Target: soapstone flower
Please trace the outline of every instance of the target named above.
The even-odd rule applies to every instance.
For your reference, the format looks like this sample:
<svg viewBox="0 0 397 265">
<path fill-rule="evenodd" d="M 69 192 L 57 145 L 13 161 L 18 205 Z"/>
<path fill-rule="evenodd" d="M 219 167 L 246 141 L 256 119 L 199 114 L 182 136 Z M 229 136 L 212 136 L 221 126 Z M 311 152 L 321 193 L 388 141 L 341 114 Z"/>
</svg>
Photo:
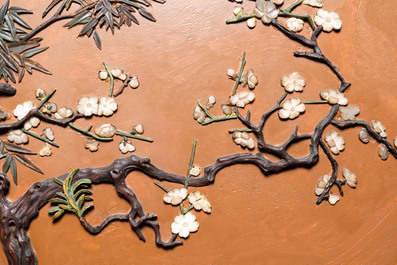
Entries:
<svg viewBox="0 0 397 265">
<path fill-rule="evenodd" d="M 359 132 L 358 134 L 359 138 L 362 142 L 366 144 L 367 143 L 369 142 L 370 138 L 368 132 L 365 128 L 362 128 Z"/>
<path fill-rule="evenodd" d="M 345 142 L 342 136 L 341 136 L 335 131 L 331 131 L 329 134 L 325 135 L 325 140 L 328 145 L 330 149 L 333 154 L 338 155 L 340 151 L 343 151 L 345 147 Z"/>
<path fill-rule="evenodd" d="M 134 89 L 138 88 L 140 83 L 139 84 L 138 76 L 133 76 L 130 81 L 129 84 L 130 87 Z"/>
<path fill-rule="evenodd" d="M 184 188 L 175 188 L 171 190 L 163 196 L 163 198 L 164 202 L 169 204 L 176 205 L 180 204 L 187 196 L 187 189 L 183 187 Z"/>
<path fill-rule="evenodd" d="M 257 18 L 261 18 L 263 23 L 266 24 L 270 24 L 271 20 L 277 18 L 279 11 L 276 7 L 276 6 L 273 2 L 264 0 L 257 0 L 256 3 L 256 8 L 254 9 L 254 13 L 255 13 Z"/>
<path fill-rule="evenodd" d="M 139 125 L 135 125 L 133 128 L 133 131 L 138 134 L 142 134 L 144 133 L 144 129 L 142 124 L 137 124 Z"/>
<path fill-rule="evenodd" d="M 112 97 L 103 97 L 99 99 L 98 114 L 100 116 L 102 115 L 107 116 L 111 116 L 117 110 L 118 106 L 116 100 Z"/>
<path fill-rule="evenodd" d="M 52 154 L 51 146 L 47 143 L 46 143 L 45 147 L 44 147 L 39 151 L 39 155 L 42 157 L 49 156 L 53 155 Z"/>
<path fill-rule="evenodd" d="M 284 90 L 288 92 L 292 92 L 296 91 L 299 92 L 303 91 L 303 87 L 305 86 L 305 80 L 301 75 L 301 74 L 297 72 L 295 72 L 282 76 L 281 81 L 281 85 L 286 89 Z"/>
<path fill-rule="evenodd" d="M 117 78 L 121 77 L 119 76 L 123 74 L 123 73 L 121 69 L 115 68 L 116 69 L 111 69 L 111 73 L 113 77 Z"/>
<path fill-rule="evenodd" d="M 232 136 L 234 141 L 237 145 L 241 145 L 243 147 L 247 147 L 250 149 L 254 149 L 255 147 L 255 142 L 254 140 L 248 133 L 244 132 L 234 132 Z"/>
<path fill-rule="evenodd" d="M 329 104 L 333 105 L 338 104 L 344 106 L 348 104 L 348 100 L 345 96 L 344 93 L 339 92 L 333 89 L 330 89 L 326 90 L 322 90 L 320 93 L 320 97 L 324 100 L 328 101 Z"/>
<path fill-rule="evenodd" d="M 359 114 L 360 112 L 360 108 L 355 106 L 340 106 L 339 111 L 340 109 L 342 119 L 347 121 L 350 120 L 355 120 L 355 116 Z"/>
<path fill-rule="evenodd" d="M 201 167 L 199 166 L 195 166 L 191 168 L 190 173 L 191 176 L 196 177 L 200 175 L 201 171 Z"/>
<path fill-rule="evenodd" d="M 63 106 L 64 107 L 60 107 L 58 110 L 54 115 L 55 118 L 58 119 L 62 120 L 70 117 L 73 115 L 73 110 L 70 108 Z"/>
<path fill-rule="evenodd" d="M 297 118 L 300 114 L 301 113 L 305 112 L 305 104 L 301 102 L 302 101 L 298 98 L 292 98 L 294 99 L 289 99 L 285 101 L 282 105 L 282 109 L 280 109 L 278 113 L 280 118 L 283 119 L 293 119 Z"/>
<path fill-rule="evenodd" d="M 248 86 L 250 89 L 254 89 L 258 83 L 258 79 L 256 75 L 255 75 L 253 70 L 252 69 L 248 69 L 247 72 L 247 82 Z"/>
<path fill-rule="evenodd" d="M 135 151 L 135 147 L 130 140 L 122 140 L 119 145 L 119 150 L 124 154 L 126 154 L 128 152 L 133 152 Z"/>
<path fill-rule="evenodd" d="M 85 144 L 85 148 L 91 150 L 89 151 L 94 152 L 98 150 L 98 147 L 100 143 L 99 142 L 99 141 L 92 139 L 88 139 L 87 143 Z"/>
<path fill-rule="evenodd" d="M 8 135 L 7 136 L 8 141 L 13 142 L 18 145 L 28 143 L 29 139 L 27 134 L 24 133 L 20 130 L 10 130 Z"/>
<path fill-rule="evenodd" d="M 323 31 L 327 32 L 331 32 L 333 30 L 338 30 L 342 27 L 342 22 L 338 14 L 334 12 L 329 12 L 323 9 L 319 9 L 317 12 L 316 16 L 314 18 L 314 22 L 319 26 L 323 26 Z"/>
<path fill-rule="evenodd" d="M 346 180 L 347 185 L 352 188 L 356 188 L 357 184 L 357 178 L 355 174 L 351 172 L 346 168 L 343 168 L 342 170 L 342 174 L 343 176 Z"/>
<path fill-rule="evenodd" d="M 372 128 L 382 137 L 385 138 L 387 137 L 387 134 L 385 130 L 386 130 L 385 126 L 379 121 L 375 120 L 372 120 L 371 123 Z"/>
<path fill-rule="evenodd" d="M 24 129 L 27 130 L 31 129 L 32 127 L 36 128 L 40 123 L 40 119 L 39 119 L 36 117 L 32 117 L 24 123 Z"/>
<path fill-rule="evenodd" d="M 100 71 L 99 70 L 98 75 L 101 80 L 106 80 L 108 77 L 107 71 Z"/>
<path fill-rule="evenodd" d="M 284 0 L 271 0 L 274 4 L 278 5 L 282 5 L 284 2 Z"/>
<path fill-rule="evenodd" d="M 210 96 L 208 99 L 206 106 L 208 110 L 209 109 L 211 108 L 215 105 L 216 101 L 216 98 L 214 96 Z"/>
<path fill-rule="evenodd" d="M 174 221 L 171 226 L 173 235 L 174 234 L 178 234 L 182 238 L 187 238 L 191 232 L 195 232 L 199 229 L 199 224 L 196 220 L 196 217 L 191 213 L 189 212 L 184 215 L 179 215 L 175 217 Z"/>
<path fill-rule="evenodd" d="M 113 137 L 116 132 L 116 128 L 113 125 L 109 124 L 104 124 L 95 129 L 95 134 L 101 137 L 108 138 L 109 138 Z"/>
<path fill-rule="evenodd" d="M 98 114 L 98 97 L 92 96 L 88 97 L 83 97 L 79 100 L 77 108 L 77 111 L 87 117 L 91 116 L 94 114 Z"/>
<path fill-rule="evenodd" d="M 288 18 L 286 22 L 287 29 L 293 32 L 299 32 L 303 29 L 304 23 L 305 22 L 301 19 L 290 17 L 292 18 Z"/>
<path fill-rule="evenodd" d="M 303 3 L 304 4 L 315 7 L 320 7 L 320 9 L 323 5 L 323 0 L 304 0 Z"/>
<path fill-rule="evenodd" d="M 55 138 L 53 130 L 49 127 L 46 127 L 43 131 L 43 135 L 49 140 L 53 141 Z"/>
<path fill-rule="evenodd" d="M 34 102 L 28 101 L 18 105 L 17 106 L 14 110 L 13 113 L 18 120 L 20 120 L 26 116 L 29 112 L 30 110 L 35 108 L 35 107 L 33 103 Z"/>
<path fill-rule="evenodd" d="M 224 104 L 221 105 L 222 112 L 226 115 L 231 115 L 233 112 L 233 110 L 231 106 Z"/>
<path fill-rule="evenodd" d="M 257 22 L 255 17 L 251 17 L 253 18 L 250 18 L 246 20 L 246 25 L 249 26 L 247 27 L 251 29 L 255 28 Z"/>
<path fill-rule="evenodd" d="M 328 201 L 331 205 L 335 205 L 340 199 L 340 197 L 338 195 L 334 194 L 330 194 L 328 200 Z"/>
<path fill-rule="evenodd" d="M 193 114 L 193 118 L 199 123 L 203 123 L 205 119 L 206 116 L 203 110 L 198 106 L 197 105 L 194 109 Z"/>
<path fill-rule="evenodd" d="M 189 194 L 188 199 L 191 205 L 192 204 L 194 208 L 194 209 L 198 211 L 202 210 L 206 213 L 211 213 L 212 211 L 211 205 L 207 198 L 200 192 L 199 191 L 195 191 L 195 192 Z"/>
<path fill-rule="evenodd" d="M 315 188 L 315 193 L 317 196 L 321 195 L 324 190 L 328 185 L 329 181 L 331 177 L 330 175 L 326 174 L 325 174 L 318 180 L 316 190 Z"/>
<path fill-rule="evenodd" d="M 243 91 L 235 94 L 236 95 L 230 96 L 229 101 L 231 105 L 243 108 L 250 103 L 255 100 L 255 94 L 252 92 Z"/>
<path fill-rule="evenodd" d="M 387 145 L 382 144 L 380 146 L 379 144 L 377 151 L 378 149 L 378 154 L 381 159 L 383 160 L 387 160 L 389 156 L 390 153 L 387 147 L 385 146 Z"/>
</svg>

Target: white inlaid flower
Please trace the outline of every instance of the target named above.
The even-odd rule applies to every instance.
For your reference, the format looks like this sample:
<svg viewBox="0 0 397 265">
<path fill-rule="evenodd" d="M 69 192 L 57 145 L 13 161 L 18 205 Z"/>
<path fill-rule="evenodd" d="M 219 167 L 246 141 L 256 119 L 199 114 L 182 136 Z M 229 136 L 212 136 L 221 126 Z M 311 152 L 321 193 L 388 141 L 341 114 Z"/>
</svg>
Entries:
<svg viewBox="0 0 397 265">
<path fill-rule="evenodd" d="M 130 140 L 124 141 L 126 140 L 122 140 L 119 145 L 119 150 L 124 154 L 128 153 L 129 152 L 133 152 L 137 149 L 135 147 Z"/>
<path fill-rule="evenodd" d="M 140 84 L 138 77 L 139 76 L 133 76 L 129 83 L 129 86 L 134 89 L 138 88 Z"/>
<path fill-rule="evenodd" d="M 46 143 L 45 147 L 44 147 L 39 151 L 39 155 L 42 157 L 49 156 L 53 155 L 52 154 L 51 146 L 47 143 Z"/>
<path fill-rule="evenodd" d="M 304 0 L 303 3 L 304 4 L 315 7 L 320 7 L 320 9 L 323 5 L 323 0 Z"/>
<path fill-rule="evenodd" d="M 227 71 L 227 75 L 228 75 L 230 79 L 234 80 L 238 77 L 235 69 L 231 68 L 230 67 Z"/>
<path fill-rule="evenodd" d="M 230 96 L 229 101 L 231 105 L 243 108 L 250 103 L 255 100 L 255 94 L 252 92 L 243 91 L 235 94 L 236 95 Z"/>
<path fill-rule="evenodd" d="M 339 30 L 342 26 L 342 22 L 338 14 L 334 12 L 329 12 L 323 9 L 319 9 L 317 12 L 316 16 L 314 18 L 314 22 L 319 26 L 323 26 L 323 31 L 328 32 L 330 32 L 335 29 L 335 30 Z"/>
<path fill-rule="evenodd" d="M 99 147 L 100 142 L 94 139 L 88 139 L 87 143 L 85 144 L 85 148 L 90 150 L 92 152 L 96 152 L 98 149 L 98 145 Z"/>
<path fill-rule="evenodd" d="M 188 199 L 191 205 L 192 204 L 194 208 L 194 209 L 198 211 L 202 210 L 206 213 L 211 213 L 212 211 L 212 207 L 210 203 L 206 197 L 200 192 L 199 191 L 195 191 L 195 192 L 189 194 Z"/>
<path fill-rule="evenodd" d="M 144 132 L 144 128 L 142 124 L 137 124 L 139 125 L 135 125 L 133 128 L 134 132 L 138 134 L 143 134 Z"/>
<path fill-rule="evenodd" d="M 343 168 L 342 170 L 342 174 L 343 176 L 346 180 L 347 185 L 352 188 L 356 188 L 357 184 L 357 178 L 355 174 L 351 172 L 346 168 Z"/>
<path fill-rule="evenodd" d="M 286 22 L 286 25 L 289 30 L 293 32 L 299 32 L 303 29 L 304 23 L 305 22 L 301 19 L 297 18 L 290 17 L 292 18 L 288 18 Z"/>
<path fill-rule="evenodd" d="M 116 100 L 112 97 L 103 97 L 99 99 L 98 114 L 100 116 L 102 115 L 107 116 L 111 116 L 116 111 L 118 106 Z"/>
<path fill-rule="evenodd" d="M 338 195 L 334 194 L 330 194 L 328 200 L 328 201 L 331 205 L 335 205 L 340 199 L 340 197 Z"/>
<path fill-rule="evenodd" d="M 284 2 L 284 0 L 271 0 L 274 4 L 278 5 L 282 5 Z"/>
<path fill-rule="evenodd" d="M 246 25 L 249 26 L 247 27 L 251 29 L 255 28 L 257 22 L 255 17 L 253 17 L 248 19 L 247 18 Z"/>
<path fill-rule="evenodd" d="M 111 69 L 111 73 L 113 77 L 117 78 L 121 77 L 119 76 L 123 74 L 123 73 L 121 69 L 115 68 L 116 69 Z"/>
<path fill-rule="evenodd" d="M 247 72 L 247 80 L 248 86 L 250 89 L 254 89 L 258 83 L 258 79 L 256 75 L 255 75 L 253 70 L 252 69 L 248 69 Z"/>
<path fill-rule="evenodd" d="M 325 140 L 328 145 L 329 146 L 332 153 L 336 155 L 338 155 L 340 151 L 343 151 L 345 147 L 345 142 L 342 136 L 341 136 L 335 131 L 331 131 L 329 134 L 325 135 Z"/>
<path fill-rule="evenodd" d="M 378 154 L 381 159 L 383 160 L 387 160 L 389 156 L 390 153 L 387 147 L 385 146 L 387 145 L 382 144 L 380 146 L 379 144 L 377 151 L 378 149 Z"/>
<path fill-rule="evenodd" d="M 206 116 L 203 110 L 198 106 L 197 105 L 194 109 L 193 114 L 193 118 L 199 123 L 203 123 L 205 119 Z"/>
<path fill-rule="evenodd" d="M 244 132 L 234 132 L 232 136 L 234 141 L 237 145 L 241 145 L 243 147 L 247 147 L 250 149 L 254 149 L 255 147 L 255 142 L 254 140 L 248 133 Z"/>
<path fill-rule="evenodd" d="M 208 110 L 209 109 L 211 108 L 215 105 L 216 101 L 216 98 L 214 96 L 210 96 L 208 99 L 206 106 Z"/>
<path fill-rule="evenodd" d="M 163 198 L 164 202 L 169 204 L 176 205 L 180 204 L 187 196 L 187 189 L 183 187 L 184 188 L 175 188 L 171 190 L 163 196 Z"/>
<path fill-rule="evenodd" d="M 331 177 L 330 175 L 326 174 L 325 173 L 318 181 L 317 186 L 315 190 L 315 194 L 318 196 L 321 195 L 324 190 L 327 186 Z"/>
<path fill-rule="evenodd" d="M 231 106 L 224 104 L 222 104 L 221 107 L 222 110 L 225 115 L 231 115 L 233 112 L 233 110 Z"/>
<path fill-rule="evenodd" d="M 24 123 L 24 129 L 27 130 L 31 129 L 32 127 L 36 128 L 40 123 L 40 119 L 39 119 L 36 117 L 32 117 Z"/>
<path fill-rule="evenodd" d="M 348 100 L 345 96 L 344 93 L 341 93 L 333 89 L 330 89 L 326 90 L 322 90 L 320 93 L 320 97 L 324 100 L 328 101 L 329 104 L 333 105 L 338 104 L 344 106 L 348 104 Z"/>
<path fill-rule="evenodd" d="M 386 128 L 381 122 L 376 120 L 372 120 L 371 123 L 372 128 L 382 137 L 385 138 L 387 137 Z"/>
<path fill-rule="evenodd" d="M 81 114 L 88 117 L 93 115 L 94 114 L 98 114 L 98 97 L 92 96 L 88 97 L 83 97 L 79 100 L 77 108 L 77 111 Z"/>
<path fill-rule="evenodd" d="M 285 101 L 282 105 L 282 109 L 280 109 L 278 113 L 280 118 L 283 119 L 293 119 L 297 118 L 300 114 L 301 113 L 305 112 L 306 108 L 305 109 L 305 104 L 301 102 L 302 101 L 298 98 L 292 98 L 294 99 L 289 99 Z"/>
<path fill-rule="evenodd" d="M 194 177 L 196 177 L 200 175 L 201 171 L 201 167 L 199 166 L 193 166 L 190 171 L 190 175 Z"/>
<path fill-rule="evenodd" d="M 108 77 L 107 71 L 100 71 L 99 70 L 98 75 L 101 80 L 106 80 Z"/>
<path fill-rule="evenodd" d="M 116 132 L 116 128 L 113 125 L 109 124 L 104 124 L 95 129 L 95 134 L 101 137 L 109 138 L 113 137 Z"/>
<path fill-rule="evenodd" d="M 171 226 L 173 235 L 174 234 L 178 234 L 182 238 L 187 238 L 191 232 L 195 232 L 199 229 L 199 224 L 196 220 L 196 217 L 191 213 L 189 212 L 184 215 L 179 215 L 175 217 L 174 221 Z"/>
<path fill-rule="evenodd" d="M 35 107 L 33 103 L 34 102 L 28 101 L 18 105 L 17 106 L 13 112 L 13 113 L 18 120 L 20 120 L 26 116 L 29 112 L 30 110 L 35 108 Z"/>
<path fill-rule="evenodd" d="M 255 15 L 256 13 L 256 17 L 261 18 L 263 23 L 265 24 L 269 24 L 272 20 L 273 19 L 277 18 L 279 11 L 276 7 L 276 6 L 273 2 L 264 0 L 257 0 L 256 3 L 256 7 L 254 10 Z"/>
<path fill-rule="evenodd" d="M 64 107 L 60 107 L 58 110 L 54 115 L 55 118 L 58 119 L 62 119 L 60 120 L 65 119 L 71 117 L 73 114 L 73 110 L 70 108 L 63 106 Z"/>
<path fill-rule="evenodd" d="M 284 90 L 288 92 L 292 92 L 296 91 L 299 92 L 303 91 L 303 87 L 305 86 L 305 80 L 301 75 L 301 74 L 297 72 L 295 72 L 282 76 L 281 81 L 281 85 L 286 89 Z"/>
<path fill-rule="evenodd" d="M 43 131 L 43 135 L 49 140 L 53 141 L 55 138 L 53 130 L 49 127 L 46 127 Z"/>
<path fill-rule="evenodd" d="M 23 144 L 28 143 L 29 139 L 27 134 L 24 133 L 20 130 L 10 130 L 8 135 L 7 136 L 8 141 L 13 142 L 16 144 Z"/>
<path fill-rule="evenodd" d="M 362 128 L 359 132 L 358 134 L 359 138 L 362 142 L 366 144 L 367 143 L 369 142 L 370 138 L 368 132 L 365 128 Z"/>
<path fill-rule="evenodd" d="M 339 111 L 340 109 L 342 119 L 347 121 L 350 120 L 355 120 L 355 116 L 359 114 L 360 112 L 360 108 L 355 106 L 340 106 Z"/>
</svg>

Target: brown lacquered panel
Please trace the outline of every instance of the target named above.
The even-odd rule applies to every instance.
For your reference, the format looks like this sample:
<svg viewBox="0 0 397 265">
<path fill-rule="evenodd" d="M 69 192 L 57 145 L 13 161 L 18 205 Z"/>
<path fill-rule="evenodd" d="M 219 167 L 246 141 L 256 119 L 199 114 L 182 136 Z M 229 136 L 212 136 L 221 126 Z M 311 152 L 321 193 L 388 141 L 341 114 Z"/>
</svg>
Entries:
<svg viewBox="0 0 397 265">
<path fill-rule="evenodd" d="M 51 100 L 74 108 L 80 96 L 107 95 L 108 84 L 98 79 L 97 72 L 102 69 L 102 61 L 139 76 L 141 84 L 137 90 L 127 89 L 117 99 L 119 106 L 117 113 L 110 118 L 96 117 L 75 122 L 81 127 L 96 126 L 108 122 L 128 131 L 134 123 L 143 123 L 146 135 L 154 139 L 154 143 L 135 142 L 137 156 L 149 157 L 161 169 L 183 175 L 187 169 L 192 143 L 195 138 L 199 140 L 195 162 L 203 167 L 214 163 L 217 157 L 244 151 L 232 142 L 228 129 L 244 127 L 236 120 L 201 127 L 191 116 L 197 99 L 205 101 L 210 94 L 217 97 L 216 114 L 221 114 L 220 103 L 226 101 L 234 84 L 225 74 L 227 68 L 238 68 L 242 54 L 246 50 L 247 67 L 254 69 L 259 79 L 255 102 L 250 108 L 253 122 L 257 123 L 262 113 L 271 108 L 284 91 L 279 82 L 282 75 L 298 70 L 305 77 L 307 85 L 301 97 L 304 101 L 318 99 L 319 90 L 339 88 L 339 82 L 326 66 L 291 55 L 301 47 L 272 27 L 259 24 L 251 31 L 245 24 L 227 25 L 223 22 L 232 16 L 234 3 L 224 0 L 169 1 L 164 4 L 153 3 L 152 13 L 157 19 L 156 24 L 138 16 L 141 26 L 123 27 L 112 36 L 110 32 L 99 30 L 102 40 L 102 51 L 96 49 L 93 39 L 77 38 L 80 28 L 67 30 L 60 21 L 39 34 L 44 39 L 42 44 L 51 48 L 35 58 L 54 74 L 49 76 L 36 72 L 25 77 L 22 83 L 16 85 L 17 93 L 13 98 L 0 98 L 0 106 L 10 113 L 20 103 L 34 99 L 34 90 L 40 87 L 48 91 L 57 87 L 57 92 Z M 92 236 L 82 228 L 76 216 L 68 214 L 54 224 L 46 212 L 50 205 L 44 207 L 37 219 L 32 222 L 28 232 L 40 264 L 301 264 L 397 264 L 397 228 L 396 160 L 392 157 L 382 162 L 377 155 L 377 142 L 362 144 L 357 137 L 358 128 L 352 128 L 341 133 L 346 141 L 346 150 L 336 157 L 341 168 L 346 166 L 358 176 L 358 187 L 354 190 L 344 187 L 345 195 L 333 208 L 326 201 L 316 207 L 314 191 L 318 177 L 331 171 L 329 161 L 320 150 L 320 162 L 312 169 L 297 169 L 266 177 L 253 165 L 239 165 L 224 169 L 218 174 L 214 184 L 204 188 L 188 188 L 205 192 L 213 207 L 213 214 L 196 213 L 200 225 L 199 232 L 190 235 L 181 247 L 166 251 L 155 246 L 153 230 L 145 228 L 146 243 L 142 242 L 126 223 L 113 223 L 97 236 Z M 360 118 L 369 121 L 373 119 L 381 120 L 386 127 L 390 141 L 397 135 L 396 111 L 397 101 L 397 31 L 394 21 L 396 13 L 393 1 L 382 0 L 366 1 L 325 0 L 325 9 L 339 13 L 343 22 L 340 33 L 322 33 L 318 40 L 323 52 L 339 67 L 344 76 L 352 85 L 346 92 L 350 104 L 361 107 Z M 11 185 L 9 199 L 16 200 L 34 182 L 64 174 L 75 168 L 102 167 L 123 156 L 117 148 L 119 140 L 100 144 L 98 153 L 91 153 L 83 147 L 87 138 L 70 129 L 51 126 L 61 147 L 49 158 L 32 157 L 33 161 L 44 171 L 45 176 L 19 166 L 19 186 Z M 157 215 L 164 239 L 171 237 L 171 224 L 179 209 L 162 203 L 163 192 L 145 174 L 133 173 L 126 179 L 146 211 Z M 293 121 L 281 122 L 274 114 L 266 124 L 265 137 L 270 143 L 279 144 L 286 140 L 297 124 L 301 133 L 310 133 L 329 109 L 328 105 L 308 105 L 305 114 Z M 128 211 L 129 205 L 118 197 L 111 185 L 93 186 L 95 210 L 86 215 L 94 225 L 113 213 Z M 10 4 L 31 9 L 35 15 L 24 16 L 31 26 L 40 25 L 42 13 L 50 0 L 23 1 L 12 0 Z M 298 156 L 305 155 L 309 149 L 307 140 L 291 148 L 291 153 Z M 44 143 L 31 139 L 28 148 L 38 152 Z M 309 7 L 298 7 L 297 13 L 316 12 Z M 243 5 L 248 11 L 254 6 L 254 2 L 246 0 Z M 7 264 L 4 253 L 0 250 L 0 264 Z M 168 189 L 178 185 L 170 183 L 163 183 Z M 304 34 L 309 37 L 310 30 L 306 24 Z M 36 132 L 48 125 L 42 123 Z"/>
</svg>

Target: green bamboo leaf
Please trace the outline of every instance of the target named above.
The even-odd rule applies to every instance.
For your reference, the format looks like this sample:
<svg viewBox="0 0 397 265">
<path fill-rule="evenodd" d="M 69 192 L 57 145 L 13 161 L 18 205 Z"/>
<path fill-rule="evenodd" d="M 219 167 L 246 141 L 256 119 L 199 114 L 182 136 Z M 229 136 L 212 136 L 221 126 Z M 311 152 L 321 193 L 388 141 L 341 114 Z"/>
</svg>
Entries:
<svg viewBox="0 0 397 265">
<path fill-rule="evenodd" d="M 57 198 L 53 198 L 48 201 L 52 203 L 57 203 L 66 204 L 67 206 L 68 202 L 67 201 L 62 199 Z"/>
<path fill-rule="evenodd" d="M 72 20 L 66 24 L 65 23 L 64 27 L 68 27 L 69 29 L 73 27 L 74 26 L 81 24 L 85 24 L 89 22 L 91 17 L 92 13 L 87 11 L 83 13 L 78 16 L 77 16 Z"/>
<path fill-rule="evenodd" d="M 39 173 L 44 174 L 42 170 L 35 165 L 31 160 L 20 154 L 14 154 L 13 157 L 19 162 L 25 166 Z"/>
<path fill-rule="evenodd" d="M 14 183 L 15 183 L 16 186 L 17 184 L 17 168 L 15 160 L 11 155 L 11 164 L 10 162 L 11 171 Z"/>
<path fill-rule="evenodd" d="M 91 180 L 87 179 L 81 179 L 77 181 L 72 185 L 71 190 L 71 191 L 73 194 L 76 189 L 77 191 L 77 188 L 81 185 L 85 185 L 83 184 L 90 185 L 92 183 Z"/>
<path fill-rule="evenodd" d="M 93 201 L 93 198 L 86 196 L 85 197 L 85 201 Z"/>
<path fill-rule="evenodd" d="M 10 154 L 8 154 L 2 168 L 3 173 L 7 173 L 9 169 L 11 163 L 12 157 Z"/>
<path fill-rule="evenodd" d="M 64 210 L 62 209 L 60 210 L 55 214 L 52 216 L 52 219 L 55 220 L 60 217 L 64 214 Z"/>
<path fill-rule="evenodd" d="M 9 0 L 7 0 L 1 8 L 0 11 L 0 24 L 3 24 L 5 16 L 9 6 Z"/>
<path fill-rule="evenodd" d="M 83 193 L 78 199 L 76 204 L 79 210 L 80 210 L 84 202 L 85 195 Z"/>
<path fill-rule="evenodd" d="M 81 211 L 81 216 L 83 216 L 86 210 L 87 210 L 92 207 L 94 207 L 94 205 L 90 204 L 85 206 L 84 207 Z"/>
<path fill-rule="evenodd" d="M 55 206 L 51 207 L 48 211 L 49 213 L 53 213 L 61 210 L 63 210 L 57 206 Z"/>
<path fill-rule="evenodd" d="M 62 198 L 66 200 L 67 200 L 67 198 L 65 194 L 61 192 L 58 192 L 55 194 Z"/>
<path fill-rule="evenodd" d="M 19 15 L 15 12 L 10 11 L 9 13 L 13 19 L 13 21 L 17 23 L 21 26 L 25 28 L 30 30 L 32 29 Z"/>
<path fill-rule="evenodd" d="M 54 177 L 53 179 L 55 183 L 56 183 L 61 186 L 63 186 L 63 182 L 60 180 Z"/>
<path fill-rule="evenodd" d="M 74 196 L 74 198 L 76 201 L 81 194 L 91 195 L 92 193 L 90 190 L 86 189 L 83 189 L 79 190 Z"/>
<path fill-rule="evenodd" d="M 59 204 L 58 206 L 62 209 L 65 210 L 72 212 L 76 212 L 76 210 L 70 206 L 68 205 Z"/>
<path fill-rule="evenodd" d="M 32 57 L 37 54 L 42 52 L 48 49 L 48 47 L 37 47 L 39 48 L 35 48 L 27 51 L 23 54 L 23 57 L 28 58 Z"/>
<path fill-rule="evenodd" d="M 9 151 L 22 154 L 35 155 L 37 154 L 29 150 L 14 144 L 10 143 L 4 142 L 4 147 Z"/>
</svg>

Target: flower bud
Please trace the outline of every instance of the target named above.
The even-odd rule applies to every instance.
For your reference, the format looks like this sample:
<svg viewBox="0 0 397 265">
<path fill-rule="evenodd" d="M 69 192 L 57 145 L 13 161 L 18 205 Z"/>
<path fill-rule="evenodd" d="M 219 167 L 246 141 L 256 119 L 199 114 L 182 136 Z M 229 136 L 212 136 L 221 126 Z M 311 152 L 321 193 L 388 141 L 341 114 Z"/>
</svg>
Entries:
<svg viewBox="0 0 397 265">
<path fill-rule="evenodd" d="M 106 80 L 108 77 L 108 75 L 106 71 L 99 71 L 98 73 L 100 80 Z"/>
<path fill-rule="evenodd" d="M 387 160 L 390 153 L 389 152 L 387 148 L 384 144 L 382 144 L 378 146 L 378 153 L 379 157 L 383 160 Z"/>
</svg>

